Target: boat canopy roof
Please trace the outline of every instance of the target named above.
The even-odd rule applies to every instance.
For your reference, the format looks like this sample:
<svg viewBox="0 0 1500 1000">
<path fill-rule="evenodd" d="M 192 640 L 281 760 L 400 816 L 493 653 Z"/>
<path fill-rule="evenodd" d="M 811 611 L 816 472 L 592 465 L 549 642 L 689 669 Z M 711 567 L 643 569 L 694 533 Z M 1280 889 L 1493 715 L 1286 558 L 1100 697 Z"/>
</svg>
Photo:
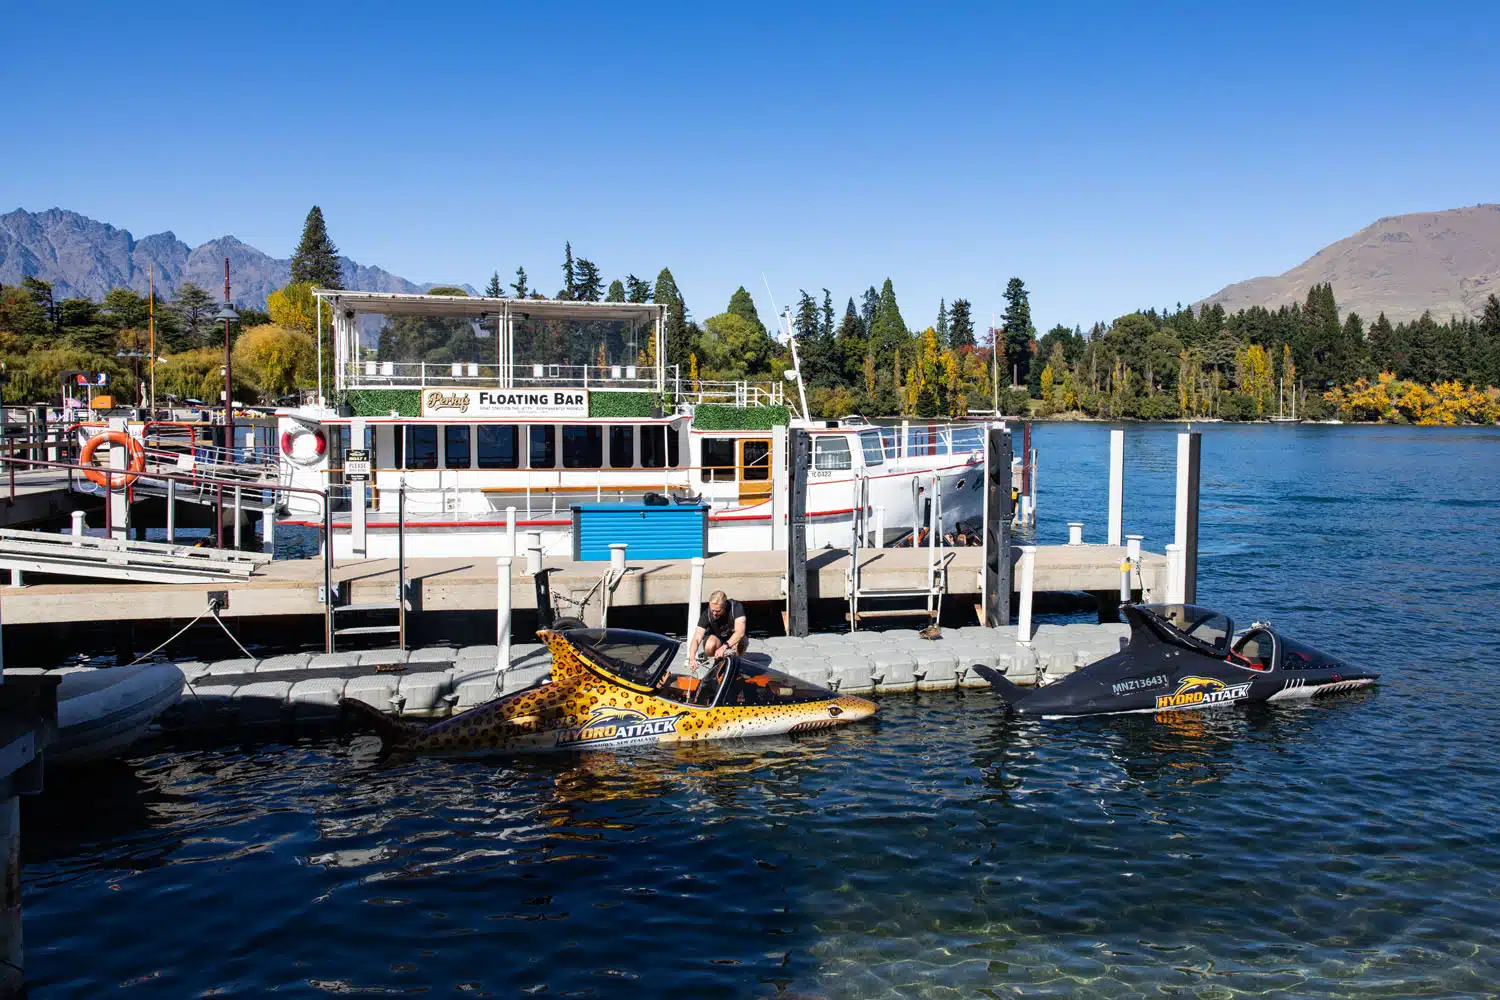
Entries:
<svg viewBox="0 0 1500 1000">
<path fill-rule="evenodd" d="M 616 628 L 586 628 L 564 631 L 561 635 L 602 672 L 634 685 L 652 687 L 671 662 L 679 645 L 678 641 L 656 633 Z"/>
<path fill-rule="evenodd" d="M 1140 613 L 1162 638 L 1219 655 L 1227 653 L 1233 632 L 1233 621 L 1226 615 L 1205 607 L 1188 604 L 1151 604 L 1134 606 L 1131 610 Z"/>
<path fill-rule="evenodd" d="M 314 288 L 314 294 L 337 308 L 385 315 L 452 316 L 469 316 L 493 314 L 507 311 L 512 314 L 564 319 L 632 319 L 642 322 L 654 321 L 666 308 L 656 303 L 619 303 L 501 297 L 372 292 Z"/>
</svg>

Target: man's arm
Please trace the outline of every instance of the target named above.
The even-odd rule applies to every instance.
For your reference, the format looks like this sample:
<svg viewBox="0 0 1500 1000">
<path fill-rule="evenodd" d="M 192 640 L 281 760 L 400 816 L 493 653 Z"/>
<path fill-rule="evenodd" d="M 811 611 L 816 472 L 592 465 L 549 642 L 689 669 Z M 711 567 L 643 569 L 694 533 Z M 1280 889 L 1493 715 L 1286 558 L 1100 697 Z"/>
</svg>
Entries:
<svg viewBox="0 0 1500 1000">
<path fill-rule="evenodd" d="M 737 651 L 740 643 L 744 640 L 747 630 L 746 617 L 740 616 L 735 619 L 732 633 L 729 639 L 722 648 L 726 651 L 726 656 L 730 652 Z"/>
<path fill-rule="evenodd" d="M 697 626 L 694 630 L 690 643 L 687 658 L 690 664 L 695 660 L 700 646 L 704 638 L 704 630 L 702 626 Z"/>
</svg>

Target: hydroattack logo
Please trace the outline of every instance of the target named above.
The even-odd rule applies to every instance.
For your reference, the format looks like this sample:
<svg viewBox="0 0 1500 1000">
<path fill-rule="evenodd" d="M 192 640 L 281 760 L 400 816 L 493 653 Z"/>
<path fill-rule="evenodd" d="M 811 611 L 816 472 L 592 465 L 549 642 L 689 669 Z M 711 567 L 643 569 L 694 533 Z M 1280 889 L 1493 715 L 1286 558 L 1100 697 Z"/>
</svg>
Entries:
<svg viewBox="0 0 1500 1000">
<path fill-rule="evenodd" d="M 1170 695 L 1157 696 L 1154 706 L 1158 709 L 1205 707 L 1233 702 L 1246 697 L 1251 683 L 1227 685 L 1223 681 L 1213 678 L 1189 675 L 1180 679 L 1178 689 Z"/>
<path fill-rule="evenodd" d="M 673 716 L 652 718 L 637 710 L 624 708 L 606 707 L 597 709 L 582 726 L 562 730 L 557 733 L 555 746 L 597 745 L 604 744 L 616 746 L 652 742 L 664 735 L 675 733 L 678 722 L 688 713 L 680 713 Z"/>
</svg>

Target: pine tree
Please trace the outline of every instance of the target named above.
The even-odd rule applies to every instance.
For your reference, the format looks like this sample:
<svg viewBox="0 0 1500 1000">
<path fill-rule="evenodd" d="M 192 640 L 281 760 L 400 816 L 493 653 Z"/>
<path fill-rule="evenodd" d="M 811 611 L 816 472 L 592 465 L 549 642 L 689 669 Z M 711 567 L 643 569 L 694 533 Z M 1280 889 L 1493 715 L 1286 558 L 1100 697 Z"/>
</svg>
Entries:
<svg viewBox="0 0 1500 1000">
<path fill-rule="evenodd" d="M 857 385 L 866 376 L 867 340 L 864 325 L 857 312 L 854 301 L 851 297 L 846 307 L 846 311 L 835 337 L 836 354 L 841 364 L 844 379 L 848 384 Z M 873 389 L 867 388 L 867 393 L 873 393 Z"/>
<path fill-rule="evenodd" d="M 338 258 L 338 251 L 329 236 L 321 209 L 315 204 L 308 213 L 300 240 L 291 261 L 291 282 L 296 283 L 308 282 L 320 288 L 341 289 L 341 268 Z"/>
<path fill-rule="evenodd" d="M 831 302 L 831 297 L 828 289 L 824 288 L 819 335 L 826 342 L 831 342 L 834 334 L 834 314 Z"/>
<path fill-rule="evenodd" d="M 744 287 L 740 285 L 731 296 L 726 312 L 740 317 L 751 323 L 764 332 L 765 328 L 759 317 L 751 296 Z"/>
<path fill-rule="evenodd" d="M 177 287 L 176 298 L 173 307 L 181 319 L 189 343 L 195 347 L 205 346 L 209 319 L 214 303 L 210 294 L 193 282 L 184 282 Z"/>
<path fill-rule="evenodd" d="M 944 347 L 950 346 L 950 337 L 949 318 L 945 300 L 940 298 L 940 305 L 935 328 L 939 344 Z"/>
<path fill-rule="evenodd" d="M 883 367 L 910 338 L 908 330 L 901 316 L 891 280 L 887 278 L 883 284 L 870 328 L 870 342 L 878 363 Z"/>
<path fill-rule="evenodd" d="M 523 266 L 516 269 L 516 281 L 512 283 L 510 287 L 514 290 L 516 298 L 525 299 L 528 294 L 527 276 Z"/>
<path fill-rule="evenodd" d="M 579 257 L 574 263 L 574 283 L 571 297 L 578 301 L 598 302 L 603 294 L 603 286 L 599 268 L 589 260 Z"/>
<path fill-rule="evenodd" d="M 503 297 L 504 293 L 498 274 L 498 271 L 494 271 L 482 294 L 486 297 L 494 298 Z"/>
<path fill-rule="evenodd" d="M 666 364 L 677 365 L 683 373 L 687 371 L 689 354 L 693 353 L 694 347 L 688 322 L 686 305 L 669 269 L 663 268 L 659 273 L 653 291 L 653 301 L 666 307 L 665 334 L 666 338 Z"/>
<path fill-rule="evenodd" d="M 867 335 L 873 328 L 875 318 L 879 308 L 879 293 L 872 285 L 863 294 L 861 299 L 860 316 Z"/>
<path fill-rule="evenodd" d="M 570 300 L 575 299 L 575 264 L 570 242 L 565 242 L 565 261 L 562 267 L 564 274 L 564 288 L 558 292 L 557 299 Z"/>
<path fill-rule="evenodd" d="M 1368 338 L 1372 363 L 1378 371 L 1395 373 L 1399 368 L 1404 368 L 1405 362 L 1400 351 L 1394 328 L 1383 311 L 1369 329 Z"/>
<path fill-rule="evenodd" d="M 625 280 L 627 300 L 632 303 L 645 303 L 650 301 L 652 289 L 650 284 L 632 274 L 628 274 Z"/>
<path fill-rule="evenodd" d="M 1008 370 L 1002 373 L 1002 379 L 1015 372 L 1017 385 L 1029 385 L 1031 343 L 1035 336 L 1035 330 L 1032 324 L 1029 306 L 1029 298 L 1023 281 L 1016 276 L 1009 280 L 1004 296 L 1007 304 L 1002 321 L 1002 328 L 1004 332 L 1004 357 Z"/>
<path fill-rule="evenodd" d="M 974 346 L 975 342 L 973 322 L 971 316 L 971 305 L 967 299 L 956 299 L 951 306 L 949 314 L 949 344 L 955 349 Z"/>
<path fill-rule="evenodd" d="M 624 283 L 619 279 L 615 279 L 610 284 L 605 299 L 606 302 L 617 303 L 622 303 L 626 301 Z"/>
<path fill-rule="evenodd" d="M 1500 301 L 1495 294 L 1490 294 L 1487 298 L 1478 323 L 1481 356 L 1485 383 L 1491 386 L 1500 387 Z"/>
</svg>

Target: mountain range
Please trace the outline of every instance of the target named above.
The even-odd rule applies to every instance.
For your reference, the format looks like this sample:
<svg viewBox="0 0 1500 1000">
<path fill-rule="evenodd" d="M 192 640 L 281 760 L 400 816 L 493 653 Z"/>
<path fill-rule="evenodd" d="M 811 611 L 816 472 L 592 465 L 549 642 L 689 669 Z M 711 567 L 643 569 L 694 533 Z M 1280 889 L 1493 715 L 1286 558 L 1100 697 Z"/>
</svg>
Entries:
<svg viewBox="0 0 1500 1000">
<path fill-rule="evenodd" d="M 144 294 L 148 288 L 148 271 L 153 264 L 158 295 L 169 300 L 183 282 L 194 282 L 217 299 L 222 292 L 224 260 L 230 259 L 231 297 L 237 305 L 264 308 L 267 295 L 290 282 L 290 260 L 270 255 L 231 236 L 224 236 L 191 248 L 169 231 L 136 239 L 130 232 L 60 208 L 34 213 L 19 209 L 0 216 L 0 284 L 17 284 L 24 275 L 52 282 L 54 298 L 83 297 L 99 300 L 113 287 L 128 287 Z M 412 293 L 425 291 L 436 283 L 415 283 L 378 267 L 364 265 L 341 255 L 342 285 L 351 290 Z"/>
<path fill-rule="evenodd" d="M 1341 313 L 1357 312 L 1368 322 L 1383 312 L 1393 322 L 1413 321 L 1429 310 L 1440 323 L 1452 316 L 1467 317 L 1480 312 L 1487 296 L 1500 293 L 1500 204 L 1485 204 L 1457 209 L 1385 217 L 1322 250 L 1295 267 L 1277 276 L 1259 277 L 1229 285 L 1197 305 L 1218 303 L 1231 313 L 1256 305 L 1271 309 L 1305 300 L 1309 287 L 1330 282 Z"/>
</svg>

